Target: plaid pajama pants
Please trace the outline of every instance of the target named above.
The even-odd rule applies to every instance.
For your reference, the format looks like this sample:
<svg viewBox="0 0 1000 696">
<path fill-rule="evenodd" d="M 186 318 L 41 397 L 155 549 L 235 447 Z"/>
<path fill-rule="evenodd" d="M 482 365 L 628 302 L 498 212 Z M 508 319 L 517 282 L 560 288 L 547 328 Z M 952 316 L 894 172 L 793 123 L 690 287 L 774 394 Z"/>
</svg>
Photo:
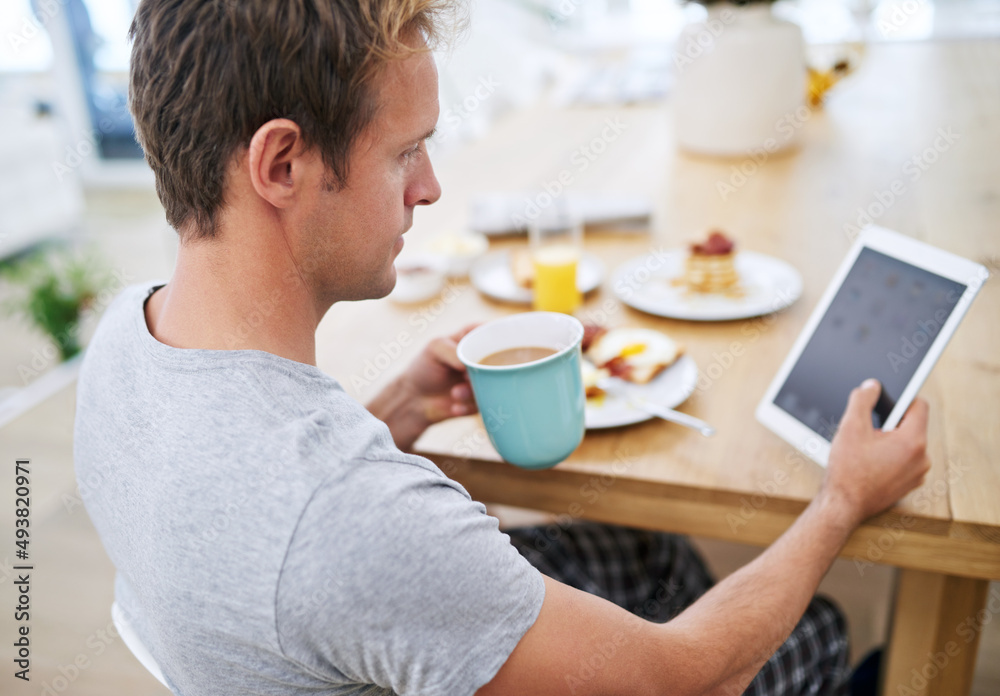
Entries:
<svg viewBox="0 0 1000 696">
<path fill-rule="evenodd" d="M 648 620 L 663 623 L 674 617 L 710 588 L 713 582 L 700 556 L 683 536 L 578 521 L 566 528 L 556 525 L 505 530 L 520 553 L 541 572 L 568 585 L 606 599 Z M 811 603 L 791 635 L 762 668 L 744 693 L 751 696 L 776 695 L 842 696 L 848 692 L 848 645 L 845 623 L 840 611 L 828 600 L 817 596 Z"/>
</svg>

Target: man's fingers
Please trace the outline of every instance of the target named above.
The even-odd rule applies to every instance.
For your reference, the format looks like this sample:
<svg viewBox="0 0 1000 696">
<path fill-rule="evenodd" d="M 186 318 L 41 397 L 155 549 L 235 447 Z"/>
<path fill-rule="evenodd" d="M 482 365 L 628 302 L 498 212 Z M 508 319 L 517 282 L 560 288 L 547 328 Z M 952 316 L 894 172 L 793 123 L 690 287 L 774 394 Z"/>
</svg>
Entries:
<svg viewBox="0 0 1000 696">
<path fill-rule="evenodd" d="M 431 341 L 428 347 L 432 354 L 438 361 L 459 372 L 465 372 L 465 367 L 457 357 L 457 341 L 450 337 L 446 338 L 437 338 Z"/>
<path fill-rule="evenodd" d="M 916 398 L 909 407 L 900 424 L 897 430 L 906 433 L 907 438 L 913 438 L 919 442 L 925 442 L 929 413 L 929 408 L 928 404 L 924 399 Z"/>
<path fill-rule="evenodd" d="M 871 414 L 878 400 L 882 388 L 876 379 L 867 379 L 859 387 L 852 390 L 844 416 L 844 421 L 852 421 L 858 424 L 867 424 L 867 428 L 872 428 L 871 421 Z"/>
<path fill-rule="evenodd" d="M 424 417 L 431 423 L 436 423 L 449 418 L 461 416 L 470 415 L 477 412 L 475 401 L 456 401 L 448 395 L 439 395 L 423 399 L 423 405 L 422 409 Z"/>
<path fill-rule="evenodd" d="M 470 385 L 466 382 L 461 382 L 452 387 L 451 392 L 451 397 L 456 401 L 462 402 L 465 401 L 472 401 L 473 395 Z"/>
<path fill-rule="evenodd" d="M 457 332 L 447 337 L 440 337 L 432 340 L 429 346 L 433 356 L 446 365 L 457 371 L 462 372 L 466 371 L 465 367 L 458 358 L 457 353 L 457 344 L 464 336 L 474 329 L 481 325 L 478 323 L 474 323 L 466 326 Z"/>
<path fill-rule="evenodd" d="M 481 321 L 476 323 L 470 324 L 464 327 L 460 330 L 450 336 L 456 343 L 463 338 L 463 337 L 474 329 L 481 325 Z"/>
<path fill-rule="evenodd" d="M 462 416 L 474 414 L 478 411 L 475 403 L 466 403 L 453 403 L 451 407 L 451 416 Z"/>
</svg>

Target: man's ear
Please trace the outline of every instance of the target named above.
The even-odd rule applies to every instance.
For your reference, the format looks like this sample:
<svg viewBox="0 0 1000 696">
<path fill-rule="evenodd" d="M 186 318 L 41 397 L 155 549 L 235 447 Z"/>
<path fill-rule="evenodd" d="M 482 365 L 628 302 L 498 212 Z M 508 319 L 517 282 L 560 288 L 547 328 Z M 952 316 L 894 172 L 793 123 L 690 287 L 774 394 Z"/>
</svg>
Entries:
<svg viewBox="0 0 1000 696">
<path fill-rule="evenodd" d="M 248 149 L 247 162 L 252 185 L 258 195 L 277 208 L 284 208 L 291 204 L 297 192 L 301 190 L 304 180 L 309 178 L 311 159 L 304 145 L 300 126 L 290 119 L 274 119 L 265 123 L 254 133 Z"/>
</svg>

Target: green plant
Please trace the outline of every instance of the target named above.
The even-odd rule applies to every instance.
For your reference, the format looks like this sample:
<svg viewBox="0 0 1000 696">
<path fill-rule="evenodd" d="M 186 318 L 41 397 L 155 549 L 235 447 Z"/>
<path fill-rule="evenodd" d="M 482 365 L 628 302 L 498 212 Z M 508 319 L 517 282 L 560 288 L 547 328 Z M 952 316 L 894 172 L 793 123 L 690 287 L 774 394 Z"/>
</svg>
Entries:
<svg viewBox="0 0 1000 696">
<path fill-rule="evenodd" d="M 82 314 L 92 303 L 97 294 L 107 283 L 107 275 L 96 262 L 93 255 L 74 252 L 64 247 L 44 247 L 7 261 L 0 268 L 0 274 L 10 286 L 12 296 L 0 303 L 0 307 L 8 315 L 25 317 L 55 343 L 63 360 L 67 360 L 80 352 L 79 322 Z"/>
</svg>

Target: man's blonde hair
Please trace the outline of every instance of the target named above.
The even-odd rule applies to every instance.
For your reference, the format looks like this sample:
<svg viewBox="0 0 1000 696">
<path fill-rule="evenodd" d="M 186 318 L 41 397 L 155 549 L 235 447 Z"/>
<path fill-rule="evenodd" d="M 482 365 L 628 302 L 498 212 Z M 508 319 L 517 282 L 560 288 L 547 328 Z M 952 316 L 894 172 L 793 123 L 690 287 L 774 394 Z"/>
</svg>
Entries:
<svg viewBox="0 0 1000 696">
<path fill-rule="evenodd" d="M 430 48 L 445 38 L 445 26 L 459 24 L 461 12 L 454 0 L 142 0 L 130 29 L 132 46 L 129 99 L 138 138 L 156 178 L 156 188 L 170 224 L 180 231 L 184 227 L 191 238 L 211 238 L 217 234 L 219 212 L 224 202 L 225 174 L 230 161 L 240 148 L 246 148 L 257 129 L 272 118 L 288 118 L 299 125 L 307 146 L 317 146 L 331 174 L 331 186 L 344 187 L 348 177 L 348 158 L 354 141 L 374 117 L 378 104 L 372 84 L 382 65 L 418 50 L 405 40 L 417 33 Z"/>
</svg>

